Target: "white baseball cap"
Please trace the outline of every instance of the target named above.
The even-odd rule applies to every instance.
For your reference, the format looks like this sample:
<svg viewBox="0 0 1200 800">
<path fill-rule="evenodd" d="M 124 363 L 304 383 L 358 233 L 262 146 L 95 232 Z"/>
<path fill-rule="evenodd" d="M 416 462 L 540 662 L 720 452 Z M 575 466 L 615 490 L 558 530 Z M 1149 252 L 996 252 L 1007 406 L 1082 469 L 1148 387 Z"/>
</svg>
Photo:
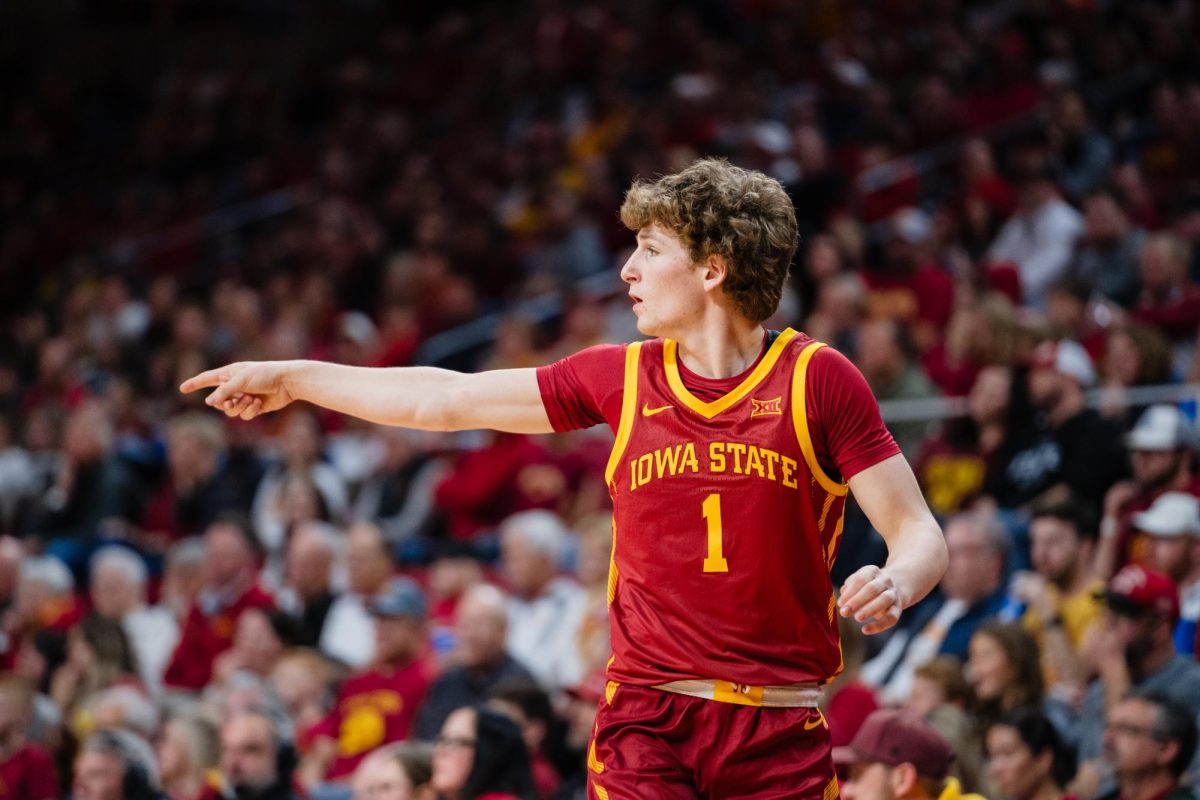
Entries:
<svg viewBox="0 0 1200 800">
<path fill-rule="evenodd" d="M 1091 358 L 1081 344 L 1068 339 L 1048 341 L 1041 344 L 1034 352 L 1033 361 L 1035 367 L 1051 369 L 1075 379 L 1082 388 L 1089 388 L 1095 383 L 1096 375 Z"/>
<path fill-rule="evenodd" d="M 1182 492 L 1167 492 L 1162 495 L 1145 511 L 1133 515 L 1132 522 L 1137 529 L 1149 535 L 1157 537 L 1170 537 L 1186 535 L 1200 537 L 1200 500 L 1190 494 Z"/>
<path fill-rule="evenodd" d="M 1176 406 L 1165 404 L 1158 404 L 1149 407 L 1141 416 L 1127 437 L 1128 447 L 1132 450 L 1157 451 L 1172 450 L 1190 446 L 1192 439 L 1191 424 Z"/>
</svg>

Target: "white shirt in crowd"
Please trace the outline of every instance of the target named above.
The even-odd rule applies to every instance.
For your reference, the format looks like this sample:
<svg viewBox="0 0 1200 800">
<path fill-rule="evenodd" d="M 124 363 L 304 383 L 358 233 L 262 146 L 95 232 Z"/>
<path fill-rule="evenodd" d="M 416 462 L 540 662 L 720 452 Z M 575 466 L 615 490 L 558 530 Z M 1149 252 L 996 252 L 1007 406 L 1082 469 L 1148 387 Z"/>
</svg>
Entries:
<svg viewBox="0 0 1200 800">
<path fill-rule="evenodd" d="M 579 645 L 579 633 L 586 606 L 586 594 L 582 587 L 569 578 L 559 577 L 552 580 L 537 597 L 530 599 L 510 598 L 508 608 L 508 630 L 507 643 L 509 654 L 526 667 L 545 688 L 552 691 L 577 684 L 582 680 L 584 667 Z"/>
</svg>

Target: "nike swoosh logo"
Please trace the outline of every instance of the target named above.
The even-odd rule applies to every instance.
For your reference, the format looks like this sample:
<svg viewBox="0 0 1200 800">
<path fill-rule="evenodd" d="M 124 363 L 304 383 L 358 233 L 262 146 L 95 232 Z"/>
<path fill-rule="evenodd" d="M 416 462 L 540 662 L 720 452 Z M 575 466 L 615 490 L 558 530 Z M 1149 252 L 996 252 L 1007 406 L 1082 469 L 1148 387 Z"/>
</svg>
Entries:
<svg viewBox="0 0 1200 800">
<path fill-rule="evenodd" d="M 644 404 L 642 411 L 642 415 L 648 417 L 673 408 L 673 404 L 651 409 L 648 404 Z"/>
<path fill-rule="evenodd" d="M 811 730 L 824 724 L 824 720 L 823 715 L 819 715 L 815 720 L 806 721 L 804 724 L 804 730 L 807 731 Z"/>
</svg>

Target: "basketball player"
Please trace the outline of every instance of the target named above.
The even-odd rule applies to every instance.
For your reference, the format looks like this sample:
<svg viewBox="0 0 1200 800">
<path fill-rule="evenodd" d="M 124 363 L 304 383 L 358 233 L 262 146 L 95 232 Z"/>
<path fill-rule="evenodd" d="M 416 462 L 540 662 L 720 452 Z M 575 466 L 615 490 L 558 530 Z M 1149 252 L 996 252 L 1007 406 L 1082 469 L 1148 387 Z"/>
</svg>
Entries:
<svg viewBox="0 0 1200 800">
<path fill-rule="evenodd" d="M 868 634 L 885 630 L 937 583 L 947 563 L 943 538 L 860 373 L 842 355 L 793 330 L 767 331 L 761 324 L 776 310 L 797 241 L 794 207 L 776 180 L 717 160 L 703 160 L 653 183 L 635 182 L 621 209 L 622 221 L 637 234 L 637 248 L 621 270 L 645 342 L 589 348 L 547 367 L 464 374 L 433 368 L 371 369 L 305 361 L 232 364 L 200 374 L 181 385 L 184 392 L 215 386 L 206 402 L 232 417 L 250 419 L 301 400 L 378 423 L 430 430 L 494 429 L 519 433 L 545 433 L 608 423 L 617 437 L 605 474 L 614 505 L 614 545 L 608 590 L 613 652 L 589 757 L 589 798 L 837 798 L 827 726 L 817 707 L 821 687 L 842 668 L 834 613 L 854 617 Z M 846 580 L 836 601 L 828 572 L 836 557 L 848 489 L 889 546 L 886 564 L 864 567 Z"/>
</svg>

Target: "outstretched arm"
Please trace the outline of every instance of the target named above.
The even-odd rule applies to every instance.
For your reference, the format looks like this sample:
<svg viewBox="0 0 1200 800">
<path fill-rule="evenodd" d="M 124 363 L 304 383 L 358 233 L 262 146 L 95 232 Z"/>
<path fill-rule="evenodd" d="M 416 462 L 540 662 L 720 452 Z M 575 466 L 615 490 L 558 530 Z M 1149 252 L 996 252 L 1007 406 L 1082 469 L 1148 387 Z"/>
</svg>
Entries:
<svg viewBox="0 0 1200 800">
<path fill-rule="evenodd" d="M 294 401 L 304 401 L 375 423 L 425 430 L 464 430 L 485 428 L 517 433 L 548 433 L 553 431 L 541 399 L 535 369 L 500 370 L 471 374 L 427 367 L 380 368 L 355 367 L 315 361 L 281 361 L 273 362 L 240 362 L 207 371 L 184 382 L 179 389 L 185 393 L 213 387 L 205 402 L 230 416 L 249 420 L 261 414 L 279 410 Z"/>
<path fill-rule="evenodd" d="M 902 455 L 894 455 L 852 477 L 849 482 L 851 490 L 871 523 L 882 535 L 888 547 L 888 558 L 883 568 L 869 565 L 855 572 L 844 582 L 839 600 L 839 609 L 844 617 L 852 616 L 863 625 L 864 634 L 878 633 L 895 625 L 903 609 L 910 607 L 930 592 L 942 577 L 947 567 L 947 550 L 941 530 L 930 512 L 911 469 Z"/>
</svg>

